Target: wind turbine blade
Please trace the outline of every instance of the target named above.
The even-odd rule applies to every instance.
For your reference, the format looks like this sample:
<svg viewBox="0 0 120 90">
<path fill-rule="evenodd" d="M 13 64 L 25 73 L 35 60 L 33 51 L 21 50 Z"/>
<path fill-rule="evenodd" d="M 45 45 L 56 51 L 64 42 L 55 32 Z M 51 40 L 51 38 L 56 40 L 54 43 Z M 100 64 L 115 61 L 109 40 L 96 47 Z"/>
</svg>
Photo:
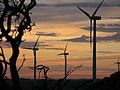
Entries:
<svg viewBox="0 0 120 90">
<path fill-rule="evenodd" d="M 67 49 L 68 43 L 67 41 L 64 52 L 65 54 Z"/>
<path fill-rule="evenodd" d="M 90 19 L 90 46 L 92 49 L 92 19 Z"/>
<path fill-rule="evenodd" d="M 82 9 L 78 6 L 76 7 L 84 13 L 84 14 L 90 18 L 92 17 L 88 14 L 90 13 L 88 13 Z"/>
<path fill-rule="evenodd" d="M 102 4 L 104 0 L 102 0 L 102 1 L 98 6 L 92 16 L 96 16 L 95 15 Z"/>
<path fill-rule="evenodd" d="M 33 48 L 22 48 L 25 49 L 33 50 Z"/>
<path fill-rule="evenodd" d="M 35 43 L 33 48 L 35 48 L 37 44 L 40 37 L 40 35 L 39 35 Z"/>
<path fill-rule="evenodd" d="M 64 53 L 59 53 L 61 54 L 57 54 L 60 55 L 64 55 Z"/>
</svg>

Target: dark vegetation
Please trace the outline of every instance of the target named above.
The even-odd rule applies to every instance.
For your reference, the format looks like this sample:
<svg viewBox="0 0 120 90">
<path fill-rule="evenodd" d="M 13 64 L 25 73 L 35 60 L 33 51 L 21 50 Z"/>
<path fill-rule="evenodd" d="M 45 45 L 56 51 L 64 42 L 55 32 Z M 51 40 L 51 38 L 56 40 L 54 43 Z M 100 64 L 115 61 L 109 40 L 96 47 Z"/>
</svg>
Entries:
<svg viewBox="0 0 120 90">
<path fill-rule="evenodd" d="M 70 80 L 72 79 L 68 80 L 70 79 L 63 81 L 61 80 L 63 79 L 56 80 L 52 79 L 47 81 L 47 84 L 44 79 L 40 79 L 42 80 L 37 80 L 36 87 L 35 85 L 35 90 L 75 90 L 75 88 L 76 88 L 83 83 L 87 82 L 88 81 L 90 80 L 85 79 L 81 80 L 83 79 L 80 80 L 79 79 L 77 80 Z M 34 89 L 33 86 L 33 80 L 31 79 L 20 79 L 20 83 L 21 83 L 22 90 L 33 90 Z M 7 83 L 11 83 L 11 80 L 7 80 Z"/>
<path fill-rule="evenodd" d="M 120 71 L 119 71 L 115 73 L 110 75 L 110 77 L 106 77 L 98 82 L 95 82 L 97 83 L 90 85 L 92 86 L 88 86 L 90 87 L 85 90 L 120 90 Z"/>
<path fill-rule="evenodd" d="M 25 40 L 22 40 L 22 38 L 26 31 L 30 31 L 32 30 L 32 26 L 34 26 L 34 24 L 32 24 L 30 16 L 30 10 L 36 5 L 36 1 L 34 0 L 30 0 L 30 2 L 25 4 L 25 1 L 27 0 L 0 0 L 0 41 L 3 41 L 3 38 L 5 38 L 5 41 L 10 43 L 11 45 L 12 50 L 12 54 L 8 61 L 6 60 L 3 49 L 0 45 L 0 90 L 119 90 L 120 88 L 120 73 L 119 71 L 111 75 L 109 76 L 111 77 L 105 77 L 105 78 L 101 80 L 97 80 L 96 83 L 93 83 L 92 80 L 82 79 L 84 80 L 70 80 L 66 79 L 71 73 L 82 66 L 82 63 L 81 65 L 67 71 L 65 71 L 66 73 L 65 77 L 61 78 L 63 79 L 54 80 L 50 79 L 47 77 L 47 73 L 49 69 L 49 67 L 42 65 L 38 65 L 37 68 L 41 74 L 41 71 L 43 71 L 45 79 L 40 79 L 35 82 L 37 83 L 33 83 L 33 80 L 27 79 L 20 79 L 19 76 L 19 71 L 22 67 L 26 59 L 25 60 L 25 55 L 21 66 L 17 69 L 16 65 L 18 56 L 19 56 L 19 48 L 20 44 Z M 7 69 L 8 65 L 10 67 L 11 79 L 7 79 L 7 77 L 5 76 Z M 14 25 L 14 29 L 12 28 Z M 64 54 L 66 54 L 65 52 Z M 31 69 L 33 69 L 32 67 Z"/>
<path fill-rule="evenodd" d="M 93 83 L 91 79 L 75 79 L 77 80 L 73 79 L 57 79 L 59 80 L 49 79 L 47 80 L 43 79 L 37 80 L 36 85 L 37 86 L 33 86 L 33 80 L 31 79 L 20 79 L 20 83 L 22 88 L 22 90 L 120 90 L 120 72 L 116 72 L 116 73 L 110 75 L 110 77 L 105 77 L 104 79 L 100 79 L 95 82 L 97 83 Z M 7 80 L 6 82 L 11 86 L 11 80 Z"/>
</svg>

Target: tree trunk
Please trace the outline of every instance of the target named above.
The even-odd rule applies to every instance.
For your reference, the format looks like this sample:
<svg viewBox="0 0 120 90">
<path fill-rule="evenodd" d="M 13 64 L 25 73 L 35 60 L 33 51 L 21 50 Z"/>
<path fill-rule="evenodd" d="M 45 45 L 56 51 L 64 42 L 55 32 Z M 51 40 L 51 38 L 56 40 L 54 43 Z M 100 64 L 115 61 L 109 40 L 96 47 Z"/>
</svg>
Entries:
<svg viewBox="0 0 120 90">
<path fill-rule="evenodd" d="M 19 47 L 16 45 L 13 46 L 12 44 L 12 55 L 10 59 L 9 58 L 10 62 L 10 68 L 11 76 L 13 84 L 14 90 L 21 90 L 21 88 L 19 80 L 19 75 L 17 70 L 16 63 L 19 53 Z"/>
</svg>

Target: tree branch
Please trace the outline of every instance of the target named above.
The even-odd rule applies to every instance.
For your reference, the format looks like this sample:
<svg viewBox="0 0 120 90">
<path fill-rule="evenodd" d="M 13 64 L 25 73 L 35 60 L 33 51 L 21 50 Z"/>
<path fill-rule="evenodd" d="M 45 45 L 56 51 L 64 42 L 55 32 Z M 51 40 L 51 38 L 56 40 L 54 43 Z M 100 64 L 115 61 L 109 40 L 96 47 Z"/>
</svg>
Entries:
<svg viewBox="0 0 120 90">
<path fill-rule="evenodd" d="M 18 69 L 18 73 L 20 71 L 23 66 L 25 61 L 26 61 L 25 54 L 23 54 L 23 60 L 21 65 Z"/>
<path fill-rule="evenodd" d="M 5 68 L 3 74 L 4 76 L 6 74 L 7 68 L 8 63 L 9 64 L 6 60 L 3 49 L 0 45 L 0 47 L 1 51 L 0 56 L 2 56 L 3 60 L 0 60 L 2 62 L 5 64 Z"/>
<path fill-rule="evenodd" d="M 72 73 L 79 68 L 83 67 L 82 66 L 82 64 L 80 65 L 75 67 L 75 68 L 68 70 L 67 75 L 68 76 Z"/>
</svg>

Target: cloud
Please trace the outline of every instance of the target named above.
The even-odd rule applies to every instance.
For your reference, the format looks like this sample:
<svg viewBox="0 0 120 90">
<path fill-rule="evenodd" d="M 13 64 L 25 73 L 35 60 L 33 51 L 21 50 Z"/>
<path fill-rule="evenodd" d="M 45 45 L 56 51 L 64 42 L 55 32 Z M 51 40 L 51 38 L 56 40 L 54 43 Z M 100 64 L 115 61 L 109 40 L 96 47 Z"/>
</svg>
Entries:
<svg viewBox="0 0 120 90">
<path fill-rule="evenodd" d="M 97 31 L 102 32 L 120 32 L 120 28 L 112 27 L 114 28 L 108 27 L 97 27 Z M 89 30 L 89 27 L 86 27 L 84 28 L 81 29 L 88 30 Z"/>
<path fill-rule="evenodd" d="M 32 18 L 35 22 L 39 22 L 39 23 L 43 22 L 47 22 L 46 27 L 49 26 L 48 22 L 58 24 L 56 23 L 63 24 L 67 22 L 69 23 L 77 20 L 77 21 L 79 20 L 75 17 L 73 17 L 77 14 L 76 13 L 80 14 L 79 13 L 77 10 L 77 8 L 75 8 L 75 11 L 73 7 L 67 7 L 69 8 L 65 7 L 57 7 L 53 6 L 55 7 L 51 6 L 47 6 L 49 7 L 39 7 L 34 9 L 33 11 L 34 15 L 33 13 Z M 78 15 L 77 17 L 79 17 Z"/>
<path fill-rule="evenodd" d="M 98 27 L 105 27 L 103 28 L 107 27 L 111 27 L 112 28 L 113 27 L 120 28 L 120 24 L 97 24 Z"/>
<path fill-rule="evenodd" d="M 116 34 L 110 36 L 98 37 L 97 38 L 97 42 L 110 41 L 120 42 L 120 33 L 116 33 Z M 89 42 L 89 37 L 84 35 L 82 36 L 77 38 L 67 39 L 62 40 L 64 41 L 77 42 Z"/>
<path fill-rule="evenodd" d="M 46 0 L 44 1 L 49 3 L 42 3 L 39 0 L 40 4 L 39 2 L 37 6 L 33 11 L 34 19 L 36 19 L 39 24 L 38 23 L 39 30 L 48 30 L 50 31 L 47 31 L 52 33 L 47 33 L 43 32 L 45 31 L 37 33 L 39 36 L 39 34 L 43 36 L 48 36 L 55 37 L 60 36 L 52 31 L 54 30 L 51 31 L 51 28 L 55 29 L 56 27 L 58 31 L 59 29 L 60 31 L 59 26 L 61 26 L 62 27 L 66 25 L 76 26 L 77 29 L 77 27 L 79 28 L 83 21 L 83 25 L 87 22 L 84 20 L 88 19 L 83 15 L 82 15 L 83 13 L 79 11 L 76 7 L 78 4 L 81 7 L 91 7 L 89 8 L 84 8 L 90 12 L 93 12 L 93 8 L 97 6 L 98 5 L 100 1 L 92 0 L 84 0 L 76 2 L 72 1 L 73 0 L 69 1 L 59 0 L 62 2 L 60 3 L 51 3 L 54 2 L 60 2 L 56 0 L 52 1 Z M 102 6 L 103 7 L 111 6 L 109 8 L 102 8 L 101 11 L 103 15 L 104 18 L 106 14 L 107 15 L 106 17 L 114 18 L 115 17 L 119 16 L 119 7 L 115 7 L 113 8 L 112 6 L 119 6 L 119 1 L 116 0 L 112 1 L 114 0 L 109 1 L 105 0 L 105 1 Z M 117 34 L 120 30 L 120 27 L 119 27 L 115 25 L 111 27 L 109 26 L 111 25 L 104 24 L 106 25 L 105 27 L 101 26 L 98 26 L 97 31 L 102 32 L 117 32 Z M 68 41 L 77 42 L 89 42 L 89 37 L 87 37 L 81 36 L 83 37 L 79 37 L 67 39 Z M 98 41 L 103 41 L 104 37 L 98 37 L 98 39 L 102 38 L 100 39 L 103 39 L 101 40 Z M 89 30 L 89 27 L 85 27 L 87 28 L 82 28 L 85 30 Z M 110 38 L 110 36 L 106 36 L 105 39 Z M 107 22 L 108 23 L 113 23 L 111 19 L 110 22 Z M 114 23 L 119 23 L 118 21 Z M 118 11 L 118 13 L 117 13 L 114 12 Z M 114 15 L 112 13 L 114 13 L 116 14 Z M 111 17 L 112 15 L 113 17 Z M 107 21 L 107 19 L 105 20 Z M 52 4 L 49 4 L 50 3 Z M 69 30 L 69 27 L 68 28 Z"/>
<path fill-rule="evenodd" d="M 116 24 L 118 23 L 114 24 L 97 24 L 97 31 L 102 32 L 120 32 L 120 24 Z M 89 27 L 85 27 L 81 29 L 87 30 L 91 29 Z"/>
<path fill-rule="evenodd" d="M 120 42 L 120 33 L 117 33 L 111 36 L 101 37 L 97 37 L 97 41 L 99 42 L 100 41 L 115 41 Z"/>
<path fill-rule="evenodd" d="M 32 48 L 34 46 L 35 42 L 24 42 L 22 43 L 21 43 L 20 47 L 23 48 Z M 46 44 L 43 42 L 38 42 L 37 47 L 42 47 L 51 46 L 47 44 Z"/>
<path fill-rule="evenodd" d="M 47 44 L 44 42 L 39 42 L 37 45 L 37 47 L 41 47 L 41 49 L 52 50 L 64 50 L 64 48 L 58 48 L 51 45 Z M 29 48 L 27 47 L 32 48 L 33 47 L 35 42 L 24 42 L 19 46 L 22 48 Z"/>
<path fill-rule="evenodd" d="M 120 52 L 116 52 L 110 51 L 97 51 L 97 53 L 109 54 L 110 53 L 120 53 Z"/>
<path fill-rule="evenodd" d="M 4 48 L 10 48 L 11 46 L 9 42 L 1 41 L 0 44 L 1 47 Z"/>
<path fill-rule="evenodd" d="M 35 42 L 22 42 L 20 46 L 22 48 L 29 48 L 27 47 L 32 48 L 34 46 Z M 2 41 L 1 43 L 0 41 L 0 46 L 4 48 L 11 48 L 11 46 L 9 42 Z M 38 46 L 43 47 L 52 46 L 47 44 L 46 44 L 43 42 L 38 42 L 37 47 L 40 47 Z M 40 43 L 40 44 L 39 45 L 39 43 Z"/>
<path fill-rule="evenodd" d="M 120 19 L 120 17 L 107 17 L 110 19 Z"/>
<path fill-rule="evenodd" d="M 82 21 L 81 22 L 86 19 L 87 19 L 83 14 L 83 13 L 78 10 L 76 6 L 84 7 L 82 8 L 85 9 L 92 13 L 93 11 L 92 9 L 97 7 L 99 3 L 99 1 L 95 2 L 77 2 L 79 3 L 73 2 L 69 2 L 68 0 L 68 3 L 58 3 L 54 5 L 53 3 L 53 5 L 44 3 L 38 3 L 37 7 L 35 7 L 32 11 L 33 14 L 32 17 L 35 22 L 43 23 L 41 22 L 47 22 L 46 26 L 46 27 L 49 25 L 47 25 L 49 22 L 52 23 L 58 24 L 56 23 L 62 24 L 78 22 Z M 108 5 L 111 7 L 107 8 L 101 8 L 99 12 L 103 11 L 101 12 L 103 13 L 99 13 L 104 15 L 101 16 L 106 17 L 108 17 L 109 14 L 109 17 L 113 16 L 113 17 L 115 16 L 116 18 L 116 15 L 119 16 L 119 11 L 119 9 L 115 7 L 116 8 L 112 8 L 112 6 Z M 101 6 L 105 6 L 105 2 L 104 4 Z M 109 3 L 112 5 L 113 5 L 113 3 Z M 114 12 L 118 12 L 118 13 L 116 13 Z M 115 13 L 114 16 L 113 13 Z M 90 8 L 87 8 L 88 7 Z"/>
<path fill-rule="evenodd" d="M 42 49 L 53 50 L 64 50 L 64 48 L 57 48 L 49 47 L 45 47 Z"/>
<path fill-rule="evenodd" d="M 75 38 L 67 39 L 62 40 L 62 41 L 66 41 L 77 42 L 89 42 L 89 40 L 86 40 L 90 37 L 84 35 L 83 36 Z"/>
<path fill-rule="evenodd" d="M 64 48 L 58 48 L 51 45 L 47 44 L 44 42 L 38 42 L 37 47 L 41 47 L 41 49 L 54 50 L 64 50 Z M 34 46 L 35 42 L 22 42 L 20 46 L 20 48 L 24 48 L 22 49 L 27 48 L 32 48 Z M 11 47 L 10 43 L 3 41 L 1 43 L 0 41 L 0 46 L 3 48 L 11 48 Z"/>
<path fill-rule="evenodd" d="M 36 36 L 37 35 L 44 36 L 50 36 L 57 37 L 59 35 L 55 33 L 49 33 L 41 32 L 37 32 Z"/>
<path fill-rule="evenodd" d="M 51 1 L 47 1 L 47 0 L 44 2 L 39 2 L 37 6 L 43 7 L 44 6 L 55 6 L 60 7 L 58 6 L 63 7 L 69 7 L 67 6 L 71 7 L 69 6 L 74 6 L 78 5 L 82 7 L 96 7 L 96 4 L 97 6 L 100 2 L 101 1 L 91 0 L 87 0 L 81 1 L 83 0 L 79 1 L 74 2 L 76 1 L 67 1 L 63 0 L 57 1 L 58 0 Z M 114 0 L 112 0 L 110 1 L 104 1 L 103 5 L 101 6 L 107 7 L 111 7 L 116 6 L 114 7 L 118 6 L 119 8 L 120 4 L 118 2 L 120 1 L 116 0 L 113 1 Z"/>
<path fill-rule="evenodd" d="M 85 7 L 98 7 L 96 6 L 100 3 L 96 2 L 98 3 L 94 2 L 87 2 L 89 3 L 85 2 L 80 3 L 82 2 L 80 2 L 76 3 L 78 2 L 74 3 L 70 3 L 58 4 L 57 4 L 53 6 L 60 7 L 71 7 L 75 6 L 76 8 L 76 6 Z M 120 7 L 120 4 L 116 3 L 115 4 L 107 3 L 103 3 L 102 7 Z"/>
</svg>

